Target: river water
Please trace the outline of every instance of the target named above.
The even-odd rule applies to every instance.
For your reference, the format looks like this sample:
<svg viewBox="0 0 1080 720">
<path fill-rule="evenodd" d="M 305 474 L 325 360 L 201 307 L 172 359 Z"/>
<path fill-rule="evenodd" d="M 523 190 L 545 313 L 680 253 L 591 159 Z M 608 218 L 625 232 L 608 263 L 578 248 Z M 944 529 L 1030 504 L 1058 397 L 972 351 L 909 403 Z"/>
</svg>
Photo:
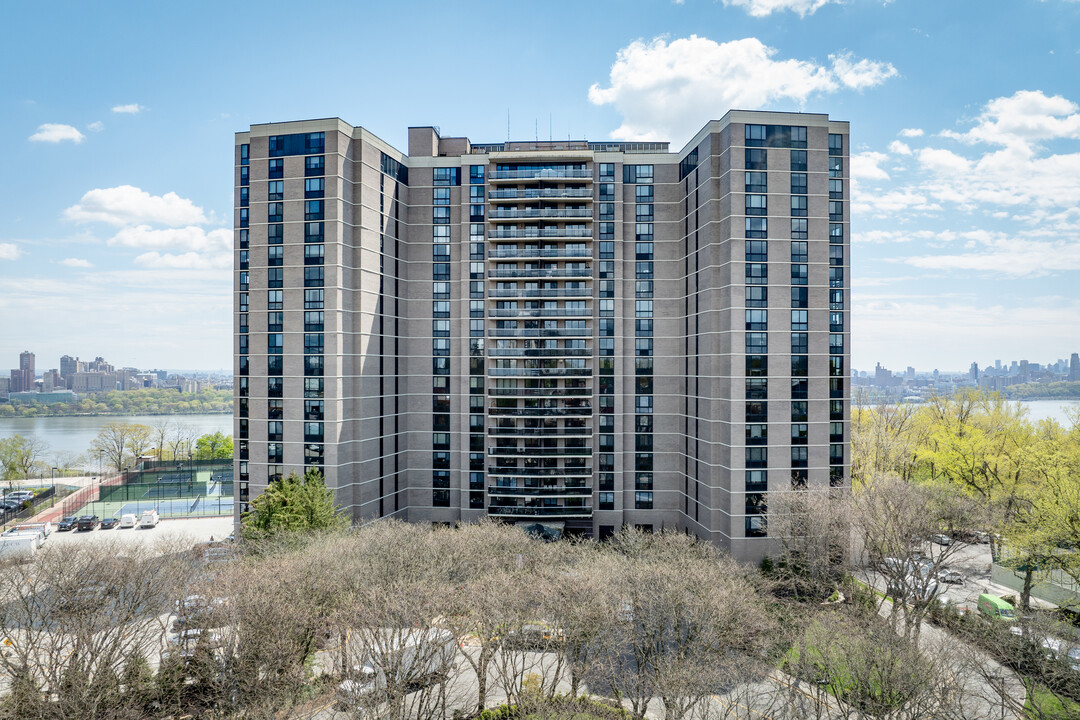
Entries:
<svg viewBox="0 0 1080 720">
<path fill-rule="evenodd" d="M 6 438 L 16 434 L 43 441 L 50 447 L 43 458 L 50 462 L 60 455 L 77 455 L 88 454 L 91 443 L 103 426 L 109 423 L 135 423 L 144 424 L 152 427 L 164 421 L 189 427 L 198 436 L 219 431 L 232 436 L 232 416 L 228 414 L 193 414 L 195 415 L 117 416 L 39 417 L 35 418 L 0 418 L 0 438 Z"/>
<path fill-rule="evenodd" d="M 165 420 L 190 427 L 197 436 L 218 431 L 232 435 L 232 415 L 205 414 L 200 415 L 144 416 L 97 416 L 18 418 L 0 418 L 0 439 L 16 434 L 45 441 L 50 449 L 45 456 L 50 461 L 58 455 L 80 455 L 88 452 L 91 443 L 103 426 L 112 422 L 139 423 L 152 426 Z M 1080 401 L 1072 400 L 1057 401 L 1021 401 L 1028 410 L 1028 417 L 1032 422 L 1048 417 L 1064 425 L 1068 422 L 1066 415 L 1067 408 L 1080 408 Z"/>
</svg>

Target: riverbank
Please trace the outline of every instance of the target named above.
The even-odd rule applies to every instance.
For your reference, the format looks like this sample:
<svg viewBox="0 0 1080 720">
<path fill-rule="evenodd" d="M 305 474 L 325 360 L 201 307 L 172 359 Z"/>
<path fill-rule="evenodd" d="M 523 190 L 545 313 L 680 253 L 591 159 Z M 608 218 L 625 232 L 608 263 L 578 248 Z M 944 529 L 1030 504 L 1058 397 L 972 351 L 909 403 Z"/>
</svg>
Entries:
<svg viewBox="0 0 1080 720">
<path fill-rule="evenodd" d="M 10 437 L 17 434 L 29 439 L 41 441 L 49 448 L 43 456 L 44 460 L 58 467 L 74 467 L 81 466 L 88 470 L 97 468 L 97 457 L 88 455 L 91 443 L 105 425 L 115 422 L 142 424 L 154 427 L 167 422 L 171 426 L 182 426 L 186 433 L 194 437 L 217 432 L 233 436 L 233 419 L 231 414 L 215 413 L 206 413 L 175 415 L 91 415 L 0 418 L 0 438 Z M 82 463 L 72 463 L 80 456 L 84 457 Z"/>
</svg>

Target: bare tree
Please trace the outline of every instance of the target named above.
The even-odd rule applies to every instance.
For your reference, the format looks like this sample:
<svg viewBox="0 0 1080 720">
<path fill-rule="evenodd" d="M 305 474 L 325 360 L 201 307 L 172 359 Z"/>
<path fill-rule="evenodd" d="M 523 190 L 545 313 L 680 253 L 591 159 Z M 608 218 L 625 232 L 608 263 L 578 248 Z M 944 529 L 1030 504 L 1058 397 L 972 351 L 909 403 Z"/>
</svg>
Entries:
<svg viewBox="0 0 1080 720">
<path fill-rule="evenodd" d="M 150 438 L 151 428 L 147 425 L 127 423 L 108 423 L 99 432 L 91 444 L 91 452 L 100 453 L 111 466 L 118 472 L 122 471 L 128 463 L 135 461 L 147 449 Z"/>
<path fill-rule="evenodd" d="M 838 590 L 851 567 L 852 537 L 850 495 L 841 489 L 818 489 L 814 488 L 797 492 L 777 493 L 769 497 L 769 533 L 780 539 L 780 554 L 775 564 L 777 581 L 796 599 L 825 600 Z"/>
<path fill-rule="evenodd" d="M 177 423 L 173 427 L 169 447 L 172 455 L 172 459 L 179 461 L 193 454 L 193 444 L 196 438 L 196 431 L 190 426 L 185 424 Z"/>
<path fill-rule="evenodd" d="M 153 440 L 158 462 L 162 461 L 167 441 L 173 428 L 173 421 L 166 417 L 157 421 L 151 426 L 152 430 L 151 436 Z"/>
</svg>

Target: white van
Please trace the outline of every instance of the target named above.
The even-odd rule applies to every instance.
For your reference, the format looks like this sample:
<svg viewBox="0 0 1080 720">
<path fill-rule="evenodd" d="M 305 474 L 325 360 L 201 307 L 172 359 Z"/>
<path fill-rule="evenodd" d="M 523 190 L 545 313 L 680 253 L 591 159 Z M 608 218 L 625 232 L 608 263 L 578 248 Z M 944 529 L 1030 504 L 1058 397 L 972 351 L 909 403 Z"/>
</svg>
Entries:
<svg viewBox="0 0 1080 720">
<path fill-rule="evenodd" d="M 145 510 L 142 514 L 139 525 L 142 528 L 152 528 L 156 527 L 159 521 L 159 515 L 156 509 L 154 510 Z"/>
<path fill-rule="evenodd" d="M 135 528 L 138 523 L 138 519 L 136 515 L 132 513 L 122 514 L 120 521 L 119 526 L 121 529 L 127 528 Z"/>
</svg>

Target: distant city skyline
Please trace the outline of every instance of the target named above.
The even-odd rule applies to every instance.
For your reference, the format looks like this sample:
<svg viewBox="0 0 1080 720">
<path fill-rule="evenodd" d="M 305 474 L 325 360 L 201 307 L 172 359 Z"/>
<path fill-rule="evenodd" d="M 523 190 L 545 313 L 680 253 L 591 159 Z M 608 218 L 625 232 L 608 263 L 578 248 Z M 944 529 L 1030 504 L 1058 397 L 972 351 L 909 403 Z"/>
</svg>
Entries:
<svg viewBox="0 0 1080 720">
<path fill-rule="evenodd" d="M 446 3 L 355 4 L 333 0 L 319 7 L 339 27 L 406 29 L 418 52 L 403 53 L 398 32 L 365 32 L 364 43 L 318 42 L 320 64 L 330 67 L 382 67 L 393 57 L 393 72 L 365 74 L 361 93 L 301 62 L 275 62 L 271 73 L 258 66 L 255 40 L 277 35 L 296 7 L 276 0 L 258 3 L 102 6 L 60 0 L 45 24 L 32 3 L 7 7 L 7 22 L 18 29 L 0 49 L 0 144 L 10 168 L 0 180 L 1 357 L 32 347 L 44 358 L 95 346 L 138 367 L 229 368 L 231 354 L 232 170 L 227 161 L 234 133 L 255 123 L 339 115 L 404 148 L 404 127 L 427 122 L 483 142 L 556 138 L 670 141 L 680 147 L 697 128 L 731 108 L 823 112 L 852 122 L 852 288 L 853 364 L 964 369 L 975 358 L 1006 357 L 1022 347 L 1032 358 L 1065 358 L 1072 350 L 1068 331 L 1080 325 L 1080 92 L 1080 3 L 1067 0 L 986 4 L 970 0 L 936 4 L 917 0 L 678 0 L 671 2 L 549 3 L 541 13 L 529 5 L 477 2 L 467 12 Z M 485 90 L 465 102 L 440 69 L 450 56 L 484 79 Z M 513 31 L 493 33 L 487 17 Z"/>
</svg>

